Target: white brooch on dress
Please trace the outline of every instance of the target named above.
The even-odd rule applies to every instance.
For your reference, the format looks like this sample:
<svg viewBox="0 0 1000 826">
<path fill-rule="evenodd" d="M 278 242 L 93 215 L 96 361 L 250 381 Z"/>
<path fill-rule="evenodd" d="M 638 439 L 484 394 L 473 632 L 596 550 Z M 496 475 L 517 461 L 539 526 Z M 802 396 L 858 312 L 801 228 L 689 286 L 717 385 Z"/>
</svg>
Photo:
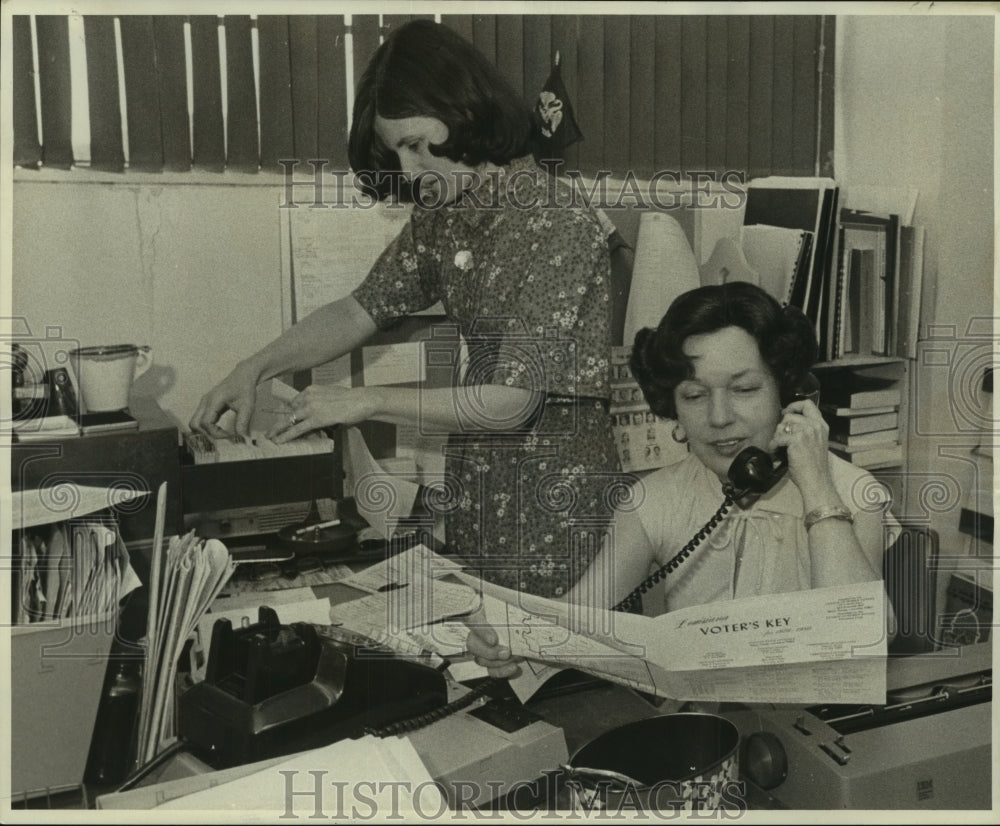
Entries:
<svg viewBox="0 0 1000 826">
<path fill-rule="evenodd" d="M 473 266 L 473 258 L 470 250 L 460 250 L 456 255 L 454 261 L 455 266 L 464 271 L 472 270 Z"/>
</svg>

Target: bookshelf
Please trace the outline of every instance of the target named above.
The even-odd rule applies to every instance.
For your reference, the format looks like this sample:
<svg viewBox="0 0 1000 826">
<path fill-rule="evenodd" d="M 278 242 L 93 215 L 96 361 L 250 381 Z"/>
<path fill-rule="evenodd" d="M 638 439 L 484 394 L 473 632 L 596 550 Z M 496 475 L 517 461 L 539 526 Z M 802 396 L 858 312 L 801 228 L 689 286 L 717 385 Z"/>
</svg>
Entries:
<svg viewBox="0 0 1000 826">
<path fill-rule="evenodd" d="M 817 363 L 812 369 L 821 383 L 820 407 L 831 428 L 831 450 L 856 465 L 864 468 L 889 487 L 892 493 L 894 514 L 902 513 L 906 500 L 906 475 L 909 435 L 909 388 L 911 369 L 910 360 L 902 357 L 852 355 L 839 359 Z M 834 392 L 824 394 L 827 388 L 850 388 L 853 383 L 864 384 L 870 379 L 876 379 L 899 398 L 896 403 L 870 406 L 841 407 L 834 402 Z M 845 437 L 840 427 L 853 422 L 859 444 L 844 448 Z M 850 412 L 839 416 L 835 408 L 843 412 L 850 408 Z M 871 428 L 864 426 L 865 419 L 873 423 Z M 894 423 L 887 426 L 885 419 L 893 418 Z M 898 449 L 888 450 L 890 444 L 898 445 Z M 891 410 L 896 416 L 887 416 Z"/>
<path fill-rule="evenodd" d="M 924 275 L 924 228 L 913 223 L 917 191 L 898 187 L 843 186 L 834 179 L 772 177 L 748 181 L 740 240 L 758 275 L 760 285 L 782 303 L 800 308 L 814 325 L 822 361 L 813 368 L 821 383 L 821 407 L 830 427 L 830 449 L 846 460 L 873 473 L 891 489 L 896 513 L 905 509 L 910 423 L 910 382 L 919 337 Z"/>
</svg>

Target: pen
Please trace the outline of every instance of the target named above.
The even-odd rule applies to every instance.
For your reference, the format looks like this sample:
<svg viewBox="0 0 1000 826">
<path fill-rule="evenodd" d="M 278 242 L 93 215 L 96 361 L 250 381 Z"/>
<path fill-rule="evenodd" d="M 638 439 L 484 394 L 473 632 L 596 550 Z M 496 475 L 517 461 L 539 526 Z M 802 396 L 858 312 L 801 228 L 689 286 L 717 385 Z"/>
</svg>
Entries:
<svg viewBox="0 0 1000 826">
<path fill-rule="evenodd" d="M 296 536 L 312 531 L 317 531 L 325 528 L 340 525 L 340 519 L 333 519 L 328 521 L 306 526 L 295 531 Z"/>
</svg>

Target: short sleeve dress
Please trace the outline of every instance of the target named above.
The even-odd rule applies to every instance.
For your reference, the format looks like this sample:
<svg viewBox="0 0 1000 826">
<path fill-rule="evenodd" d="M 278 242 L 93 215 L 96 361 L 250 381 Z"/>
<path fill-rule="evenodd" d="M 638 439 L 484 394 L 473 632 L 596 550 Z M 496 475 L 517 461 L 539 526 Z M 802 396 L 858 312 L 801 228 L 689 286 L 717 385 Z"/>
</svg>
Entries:
<svg viewBox="0 0 1000 826">
<path fill-rule="evenodd" d="M 541 402 L 525 413 L 528 424 L 506 429 L 449 434 L 445 465 L 447 502 L 436 502 L 444 513 L 447 548 L 490 581 L 542 596 L 559 596 L 571 586 L 591 562 L 613 508 L 613 493 L 622 481 L 608 413 L 611 299 L 609 254 L 605 233 L 594 211 L 567 198 L 565 187 L 526 157 L 491 174 L 455 204 L 435 209 L 415 207 L 410 220 L 353 294 L 381 329 L 390 326 L 399 318 L 442 302 L 448 317 L 458 325 L 469 352 L 453 380 L 468 385 L 494 384 L 530 389 Z"/>
</svg>

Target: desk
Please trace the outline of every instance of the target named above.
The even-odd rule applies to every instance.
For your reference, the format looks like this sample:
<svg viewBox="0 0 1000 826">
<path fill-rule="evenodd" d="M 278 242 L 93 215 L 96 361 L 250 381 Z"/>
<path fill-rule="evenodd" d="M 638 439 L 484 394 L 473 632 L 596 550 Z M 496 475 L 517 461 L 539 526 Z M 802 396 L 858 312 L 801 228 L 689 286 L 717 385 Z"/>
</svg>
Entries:
<svg viewBox="0 0 1000 826">
<path fill-rule="evenodd" d="M 890 706 L 874 708 L 762 706 L 751 709 L 722 709 L 745 735 L 772 732 L 784 746 L 790 770 L 787 780 L 774 793 L 799 808 L 864 809 L 885 805 L 895 808 L 971 808 L 989 792 L 989 712 L 989 686 L 991 662 L 988 646 L 950 656 L 894 658 L 889 661 Z M 527 761 L 516 781 L 520 789 L 484 803 L 498 809 L 537 810 L 550 805 L 548 775 L 600 734 L 630 722 L 673 711 L 677 704 L 650 702 L 628 689 L 597 681 L 563 693 L 535 696 L 526 708 L 563 732 L 565 752 L 545 761 Z M 459 726 L 436 723 L 422 731 L 420 756 L 435 755 L 435 736 L 444 748 L 454 743 Z M 779 807 L 779 802 L 748 783 L 745 803 L 747 808 Z M 979 691 L 963 704 L 938 703 L 938 687 L 944 685 L 954 692 Z M 355 593 L 342 584 L 329 585 L 324 593 L 336 603 Z M 469 781 L 483 777 L 481 766 L 460 763 L 460 769 L 470 768 Z M 446 774 L 429 765 L 433 777 L 463 780 L 459 773 Z M 848 715 L 860 719 L 845 728 L 837 725 Z M 933 688 L 932 695 L 914 694 L 914 689 L 929 686 Z M 474 738 L 466 726 L 464 746 Z M 512 785 L 510 773 L 502 778 Z"/>
<path fill-rule="evenodd" d="M 522 774 L 509 762 L 526 752 L 509 751 L 495 773 L 490 768 L 489 756 L 480 752 L 479 763 L 469 764 L 467 774 L 451 769 L 455 751 L 468 755 L 476 746 L 469 742 L 455 743 L 455 739 L 474 733 L 483 742 L 490 742 L 489 726 L 470 715 L 477 705 L 410 734 L 408 738 L 436 779 L 442 766 L 448 769 L 444 776 L 466 788 L 458 794 L 466 794 L 474 786 L 483 797 L 475 802 L 477 808 L 499 810 L 547 808 L 545 773 L 556 772 L 568 757 L 561 744 L 555 749 L 552 735 L 557 735 L 559 730 L 548 727 L 543 739 L 533 743 L 530 737 L 521 741 L 538 751 L 528 757 Z M 528 705 L 529 710 L 554 723 L 556 719 L 566 720 L 571 731 L 567 739 L 574 745 L 569 754 L 598 735 L 625 722 L 643 719 L 658 713 L 657 709 L 626 688 L 597 681 L 571 692 L 550 697 Z M 164 800 L 176 796 L 178 787 L 189 793 L 269 767 L 288 759 L 293 755 L 215 772 L 193 754 L 182 751 L 172 757 L 131 791 L 99 799 L 99 808 L 149 808 L 157 799 Z M 491 800 L 489 794 L 502 788 L 501 797 Z M 504 736 L 497 730 L 496 742 L 504 742 Z M 325 764 L 319 768 L 336 770 L 333 766 Z M 511 787 L 517 791 L 504 794 Z M 465 795 L 466 807 L 470 798 Z"/>
</svg>

